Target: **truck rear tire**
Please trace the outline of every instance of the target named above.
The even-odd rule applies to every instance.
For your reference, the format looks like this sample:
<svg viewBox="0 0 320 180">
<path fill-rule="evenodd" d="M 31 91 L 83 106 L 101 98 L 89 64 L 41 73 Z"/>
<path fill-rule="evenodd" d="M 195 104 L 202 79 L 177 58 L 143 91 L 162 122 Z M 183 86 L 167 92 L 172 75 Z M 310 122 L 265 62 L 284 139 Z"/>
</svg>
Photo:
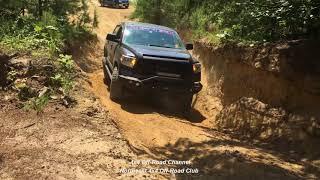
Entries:
<svg viewBox="0 0 320 180">
<path fill-rule="evenodd" d="M 111 76 L 110 93 L 110 99 L 114 101 L 120 100 L 122 98 L 123 94 L 123 88 L 120 81 L 119 76 L 119 72 L 118 67 L 115 66 L 113 70 L 112 77 Z"/>
</svg>

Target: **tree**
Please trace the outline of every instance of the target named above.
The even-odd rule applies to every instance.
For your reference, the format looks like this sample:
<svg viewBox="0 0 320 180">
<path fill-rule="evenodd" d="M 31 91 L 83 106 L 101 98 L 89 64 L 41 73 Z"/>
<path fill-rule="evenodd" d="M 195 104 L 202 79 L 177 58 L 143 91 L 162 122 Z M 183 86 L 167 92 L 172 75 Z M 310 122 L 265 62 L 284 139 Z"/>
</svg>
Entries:
<svg viewBox="0 0 320 180">
<path fill-rule="evenodd" d="M 175 27 L 180 27 L 192 29 L 195 34 L 200 37 L 207 36 L 221 40 L 234 41 L 255 41 L 262 42 L 269 41 L 286 40 L 304 38 L 315 38 L 320 36 L 320 1 L 316 0 L 231 0 L 227 1 L 223 0 L 163 0 L 159 1 L 153 0 L 137 0 L 137 7 L 134 13 L 133 17 L 143 21 Z"/>
</svg>

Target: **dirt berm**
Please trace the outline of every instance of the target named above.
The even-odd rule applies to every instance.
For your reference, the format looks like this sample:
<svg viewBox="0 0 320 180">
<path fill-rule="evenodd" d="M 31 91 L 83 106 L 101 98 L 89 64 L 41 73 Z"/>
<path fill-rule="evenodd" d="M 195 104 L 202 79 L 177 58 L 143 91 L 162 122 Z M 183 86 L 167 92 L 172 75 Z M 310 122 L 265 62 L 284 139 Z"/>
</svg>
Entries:
<svg viewBox="0 0 320 180">
<path fill-rule="evenodd" d="M 219 97 L 223 106 L 222 111 L 218 114 L 215 122 L 220 130 L 231 130 L 241 135 L 258 138 L 276 140 L 280 138 L 296 142 L 313 141 L 319 137 L 320 133 L 320 58 L 320 43 L 312 41 L 292 41 L 290 42 L 247 46 L 241 45 L 232 45 L 217 47 L 211 46 L 203 42 L 196 42 L 194 53 L 202 63 L 208 86 L 209 94 L 213 97 Z"/>
</svg>

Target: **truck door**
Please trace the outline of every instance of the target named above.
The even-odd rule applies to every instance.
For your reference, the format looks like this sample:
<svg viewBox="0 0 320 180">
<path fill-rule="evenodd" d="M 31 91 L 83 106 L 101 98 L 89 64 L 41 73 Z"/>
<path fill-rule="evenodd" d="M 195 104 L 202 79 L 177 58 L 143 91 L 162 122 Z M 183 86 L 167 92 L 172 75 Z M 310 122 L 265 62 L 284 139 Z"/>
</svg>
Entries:
<svg viewBox="0 0 320 180">
<path fill-rule="evenodd" d="M 113 66 L 114 60 L 115 51 L 116 51 L 119 44 L 119 42 L 113 42 L 109 41 L 108 46 L 108 51 L 109 59 L 108 59 Z M 118 25 L 113 32 L 113 34 L 114 34 L 118 37 L 116 38 L 120 40 L 118 41 L 121 41 L 122 33 L 122 27 L 119 25 Z"/>
</svg>

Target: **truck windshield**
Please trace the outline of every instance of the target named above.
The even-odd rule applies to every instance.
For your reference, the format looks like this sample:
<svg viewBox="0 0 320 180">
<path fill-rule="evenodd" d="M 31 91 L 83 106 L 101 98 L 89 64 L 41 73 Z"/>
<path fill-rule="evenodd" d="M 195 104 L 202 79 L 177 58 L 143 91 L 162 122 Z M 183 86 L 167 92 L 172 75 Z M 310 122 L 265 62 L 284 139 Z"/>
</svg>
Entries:
<svg viewBox="0 0 320 180">
<path fill-rule="evenodd" d="M 185 49 L 184 45 L 176 32 L 171 30 L 148 27 L 137 26 L 131 25 L 133 26 L 127 26 L 124 32 L 123 41 L 125 44 L 140 45 L 159 47 L 170 48 L 181 49 Z"/>
</svg>

